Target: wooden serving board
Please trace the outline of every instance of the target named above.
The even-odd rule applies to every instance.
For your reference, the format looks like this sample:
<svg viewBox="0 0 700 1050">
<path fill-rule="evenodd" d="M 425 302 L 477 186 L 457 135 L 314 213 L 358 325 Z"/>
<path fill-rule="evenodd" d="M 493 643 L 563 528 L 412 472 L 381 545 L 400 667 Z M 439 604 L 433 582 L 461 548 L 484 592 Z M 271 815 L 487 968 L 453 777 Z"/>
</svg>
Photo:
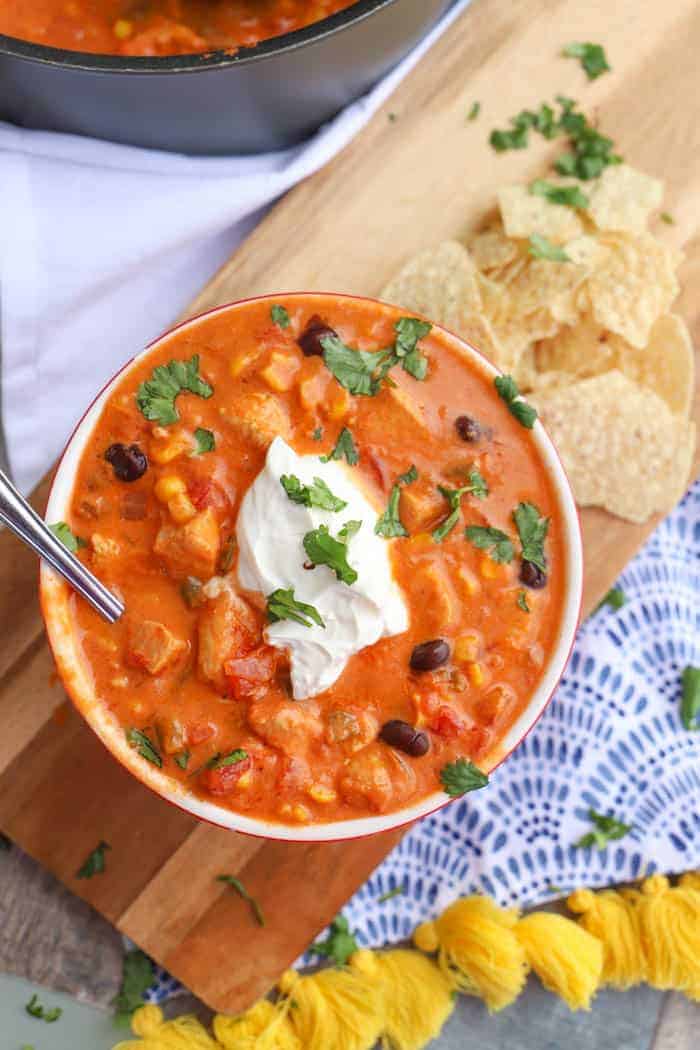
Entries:
<svg viewBox="0 0 700 1050">
<path fill-rule="evenodd" d="M 667 179 L 667 209 L 676 220 L 662 235 L 687 251 L 681 311 L 700 336 L 700 95 L 696 56 L 700 53 L 700 8 L 694 0 L 475 0 L 344 153 L 282 200 L 191 306 L 194 313 L 233 299 L 268 292 L 308 289 L 374 294 L 411 253 L 472 229 L 493 205 L 493 188 L 506 181 L 527 179 L 542 171 L 555 147 L 537 139 L 527 151 L 497 155 L 487 145 L 488 132 L 522 109 L 563 93 L 598 111 L 601 124 L 632 164 Z M 0 717 L 0 827 L 214 1008 L 236 1011 L 266 991 L 394 845 L 401 832 L 352 843 L 317 846 L 266 843 L 202 825 L 150 793 L 121 769 L 68 705 L 54 677 L 36 605 L 36 562 L 8 534 L 0 535 Z M 594 606 L 657 522 L 635 527 L 599 511 L 582 513 L 586 563 L 585 612 Z M 615 71 L 589 85 L 577 63 L 557 56 L 571 40 L 601 41 Z M 263 906 L 268 925 L 259 929 L 242 900 L 214 880 L 222 871 L 238 875 Z M 101 838 L 111 843 L 106 875 L 77 882 L 74 871 Z M 482 103 L 478 121 L 465 118 L 475 99 Z M 45 480 L 33 498 L 41 508 L 48 488 Z"/>
</svg>

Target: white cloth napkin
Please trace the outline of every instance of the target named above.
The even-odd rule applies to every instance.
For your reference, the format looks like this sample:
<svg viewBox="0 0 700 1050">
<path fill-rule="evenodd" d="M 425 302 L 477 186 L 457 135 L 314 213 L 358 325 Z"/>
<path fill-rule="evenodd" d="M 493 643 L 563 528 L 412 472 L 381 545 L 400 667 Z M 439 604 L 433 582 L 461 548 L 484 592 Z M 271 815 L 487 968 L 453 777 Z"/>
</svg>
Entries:
<svg viewBox="0 0 700 1050">
<path fill-rule="evenodd" d="M 460 0 L 412 53 L 367 95 L 349 107 L 305 144 L 284 151 L 251 157 L 195 158 L 121 146 L 74 136 L 23 130 L 0 122 L 0 286 L 2 369 L 2 415 L 12 472 L 19 487 L 28 492 L 55 459 L 87 404 L 119 365 L 168 327 L 261 217 L 265 207 L 296 183 L 318 169 L 347 144 L 434 41 L 470 2 Z"/>
</svg>

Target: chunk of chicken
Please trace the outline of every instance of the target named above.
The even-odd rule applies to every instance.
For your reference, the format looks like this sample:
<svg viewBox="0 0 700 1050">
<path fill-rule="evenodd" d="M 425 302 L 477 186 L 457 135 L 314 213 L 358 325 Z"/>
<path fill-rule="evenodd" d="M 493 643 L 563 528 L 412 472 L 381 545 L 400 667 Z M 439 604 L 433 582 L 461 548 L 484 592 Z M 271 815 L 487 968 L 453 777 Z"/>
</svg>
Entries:
<svg viewBox="0 0 700 1050">
<path fill-rule="evenodd" d="M 176 637 L 169 629 L 159 622 L 151 620 L 132 620 L 128 626 L 126 656 L 129 663 L 146 671 L 152 675 L 157 675 L 177 661 L 188 650 L 188 643 Z"/>
<path fill-rule="evenodd" d="M 208 507 L 183 524 L 163 524 L 158 532 L 154 546 L 154 552 L 162 558 L 170 575 L 177 579 L 192 576 L 205 580 L 214 575 L 220 547 L 220 535 L 218 522 L 212 509 Z"/>
<path fill-rule="evenodd" d="M 387 762 L 379 745 L 374 744 L 367 747 L 350 758 L 340 777 L 339 788 L 342 795 L 349 804 L 362 808 L 368 808 L 380 812 L 387 808 L 393 797 L 393 785 Z"/>
<path fill-rule="evenodd" d="M 339 744 L 343 750 L 349 753 L 356 752 L 378 737 L 379 727 L 378 719 L 371 712 L 349 707 L 332 709 L 328 714 L 326 736 L 328 742 Z"/>
<path fill-rule="evenodd" d="M 426 475 L 421 475 L 417 481 L 401 489 L 400 512 L 401 519 L 410 534 L 427 531 L 446 515 L 447 507 L 445 498 L 439 491 L 434 479 Z"/>
<path fill-rule="evenodd" d="M 386 442 L 388 432 L 395 447 L 410 446 L 419 442 L 425 446 L 431 441 L 431 433 L 423 409 L 416 397 L 399 385 L 395 387 L 384 387 L 379 395 L 383 401 L 377 410 L 367 414 L 363 419 L 363 440 L 366 445 L 381 448 Z M 396 380 L 400 385 L 402 378 L 396 374 Z M 410 380 L 417 387 L 421 386 Z"/>
<path fill-rule="evenodd" d="M 207 602 L 200 614 L 198 624 L 198 670 L 201 677 L 210 682 L 224 695 L 227 691 L 227 680 L 223 664 L 250 651 L 259 641 L 260 631 L 255 615 L 249 604 L 229 587 L 224 587 L 215 598 Z"/>
<path fill-rule="evenodd" d="M 279 435 L 288 440 L 291 434 L 291 423 L 284 407 L 273 394 L 251 392 L 238 398 L 230 409 L 225 410 L 224 417 L 231 426 L 240 432 L 242 436 L 262 449 L 267 448 L 274 438 Z"/>
<path fill-rule="evenodd" d="M 300 701 L 296 702 L 281 703 L 271 709 L 269 701 L 251 705 L 248 714 L 248 720 L 251 727 L 267 744 L 295 757 L 304 753 L 310 745 L 316 742 L 321 738 L 323 731 L 321 720 L 313 707 Z"/>
</svg>

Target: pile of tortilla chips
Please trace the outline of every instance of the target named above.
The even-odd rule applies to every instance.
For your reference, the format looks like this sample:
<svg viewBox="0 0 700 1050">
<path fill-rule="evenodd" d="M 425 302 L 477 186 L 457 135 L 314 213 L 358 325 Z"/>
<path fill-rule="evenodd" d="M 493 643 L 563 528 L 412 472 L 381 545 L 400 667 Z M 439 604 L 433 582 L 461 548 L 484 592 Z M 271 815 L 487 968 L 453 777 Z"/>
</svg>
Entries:
<svg viewBox="0 0 700 1050">
<path fill-rule="evenodd" d="M 659 181 L 622 164 L 607 167 L 598 179 L 579 183 L 570 178 L 553 178 L 551 185 L 579 185 L 589 202 L 585 209 L 556 204 L 518 184 L 498 191 L 500 218 L 471 238 L 468 246 L 449 240 L 409 261 L 382 292 L 382 298 L 428 317 L 461 335 L 504 371 L 511 373 L 538 411 L 561 456 L 579 505 L 598 505 L 633 522 L 644 522 L 653 512 L 670 510 L 685 491 L 695 446 L 695 425 L 688 419 L 694 383 L 694 352 L 686 324 L 669 309 L 679 290 L 676 272 L 682 257 L 647 231 L 649 219 L 661 202 L 664 188 Z M 544 239 L 562 261 L 536 257 L 531 252 L 531 238 Z"/>
</svg>

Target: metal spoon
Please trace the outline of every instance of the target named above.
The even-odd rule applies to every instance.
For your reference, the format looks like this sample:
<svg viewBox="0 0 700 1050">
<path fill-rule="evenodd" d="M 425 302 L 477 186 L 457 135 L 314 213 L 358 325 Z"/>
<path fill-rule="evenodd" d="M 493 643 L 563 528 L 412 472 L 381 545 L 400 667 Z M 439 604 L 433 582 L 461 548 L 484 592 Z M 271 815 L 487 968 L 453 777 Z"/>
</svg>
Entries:
<svg viewBox="0 0 700 1050">
<path fill-rule="evenodd" d="M 108 622 L 113 623 L 124 614 L 124 606 L 63 544 L 16 489 L 7 476 L 0 469 L 0 520 L 26 544 L 63 576 Z"/>
</svg>

